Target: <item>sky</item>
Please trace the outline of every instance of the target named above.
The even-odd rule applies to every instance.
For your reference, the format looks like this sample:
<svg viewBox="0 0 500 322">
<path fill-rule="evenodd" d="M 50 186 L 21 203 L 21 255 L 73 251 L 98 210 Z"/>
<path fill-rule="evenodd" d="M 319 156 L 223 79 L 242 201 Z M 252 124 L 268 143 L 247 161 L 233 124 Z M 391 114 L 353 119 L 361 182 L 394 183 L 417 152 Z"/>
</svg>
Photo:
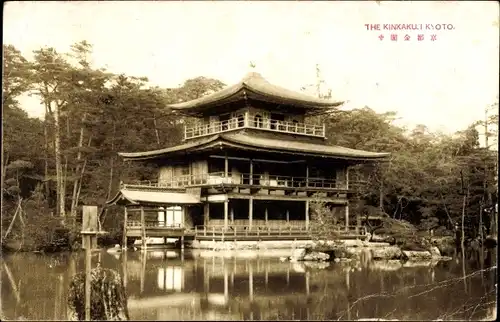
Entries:
<svg viewBox="0 0 500 322">
<path fill-rule="evenodd" d="M 126 1 L 16 2 L 5 3 L 3 34 L 5 44 L 12 44 L 30 59 L 33 50 L 51 46 L 62 52 L 68 52 L 71 44 L 85 40 L 93 45 L 93 63 L 95 67 L 105 67 L 111 72 L 148 77 L 152 85 L 176 87 L 188 79 L 200 76 L 216 78 L 229 85 L 238 82 L 250 69 L 250 61 L 256 64 L 255 70 L 272 83 L 295 90 L 316 83 L 316 63 L 320 68 L 325 90 L 331 88 L 334 99 L 346 101 L 345 109 L 368 106 L 378 112 L 396 111 L 401 125 L 412 126 L 423 123 L 432 131 L 454 132 L 465 128 L 475 120 L 484 119 L 484 109 L 498 97 L 499 79 L 499 4 L 495 1 L 376 2 L 372 1 L 265 2 L 242 1 L 219 2 L 213 1 Z M 23 98 L 21 103 L 31 116 L 42 117 L 44 110 L 36 98 Z M 415 24 L 419 30 L 386 30 L 383 24 Z M 379 25 L 379 30 L 367 30 L 366 24 Z M 312 86 L 308 89 L 312 95 L 315 91 Z M 391 35 L 397 35 L 397 40 L 391 40 Z"/>
</svg>

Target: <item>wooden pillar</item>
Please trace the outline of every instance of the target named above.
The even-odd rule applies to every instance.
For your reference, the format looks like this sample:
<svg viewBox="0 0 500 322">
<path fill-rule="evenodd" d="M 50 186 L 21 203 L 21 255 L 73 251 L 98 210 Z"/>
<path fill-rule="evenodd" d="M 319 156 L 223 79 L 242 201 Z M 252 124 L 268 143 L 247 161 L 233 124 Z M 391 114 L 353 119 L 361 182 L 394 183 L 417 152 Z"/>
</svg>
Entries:
<svg viewBox="0 0 500 322">
<path fill-rule="evenodd" d="M 144 208 L 142 205 L 140 210 L 141 218 L 141 228 L 142 226 L 141 232 L 142 246 L 142 250 L 146 250 L 147 245 L 146 238 L 146 234 L 145 215 Z"/>
<path fill-rule="evenodd" d="M 229 208 L 230 212 L 230 216 L 231 224 L 234 225 L 234 204 L 230 207 Z"/>
<path fill-rule="evenodd" d="M 227 229 L 228 227 L 228 209 L 229 201 L 227 198 L 224 202 L 224 228 Z"/>
<path fill-rule="evenodd" d="M 350 167 L 346 166 L 345 170 L 346 174 L 345 172 L 345 176 L 346 184 L 345 182 L 346 188 L 347 189 L 349 189 L 349 168 Z"/>
<path fill-rule="evenodd" d="M 86 278 L 85 279 L 85 319 L 90 322 L 91 318 L 91 238 L 88 234 L 84 236 L 87 244 L 85 250 L 85 273 Z"/>
<path fill-rule="evenodd" d="M 345 231 L 347 232 L 349 229 L 349 204 L 346 204 L 345 209 Z"/>
<path fill-rule="evenodd" d="M 253 215 L 253 199 L 251 196 L 249 199 L 249 227 L 250 231 L 252 229 Z"/>
<path fill-rule="evenodd" d="M 225 164 L 224 168 L 225 178 L 229 177 L 228 176 L 228 157 L 226 152 L 225 157 Z"/>
<path fill-rule="evenodd" d="M 251 186 L 253 183 L 253 161 L 254 160 L 250 159 L 250 172 L 249 170 L 250 174 L 249 183 Z"/>
<path fill-rule="evenodd" d="M 268 226 L 268 209 L 266 204 L 265 209 L 265 225 L 267 229 Z"/>
<path fill-rule="evenodd" d="M 306 164 L 306 187 L 308 187 L 309 183 L 308 184 L 309 174 L 309 166 L 310 165 Z"/>
<path fill-rule="evenodd" d="M 207 226 L 209 222 L 210 210 L 209 204 L 207 201 L 204 205 L 204 226 Z"/>
<path fill-rule="evenodd" d="M 305 202 L 305 222 L 306 230 L 310 229 L 309 228 L 309 202 L 307 199 Z"/>
<path fill-rule="evenodd" d="M 122 249 L 126 249 L 127 247 L 127 233 L 128 215 L 127 208 L 128 207 L 124 206 L 124 219 L 123 228 L 122 245 Z"/>
<path fill-rule="evenodd" d="M 288 225 L 289 222 L 289 209 L 287 209 L 286 212 L 286 221 Z"/>
</svg>

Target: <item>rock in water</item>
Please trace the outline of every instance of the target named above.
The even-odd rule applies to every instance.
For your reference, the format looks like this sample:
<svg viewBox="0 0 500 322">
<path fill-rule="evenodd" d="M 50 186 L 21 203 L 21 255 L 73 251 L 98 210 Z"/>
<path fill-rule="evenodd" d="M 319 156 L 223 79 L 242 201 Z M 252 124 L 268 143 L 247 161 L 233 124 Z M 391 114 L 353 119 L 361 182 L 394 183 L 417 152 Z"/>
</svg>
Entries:
<svg viewBox="0 0 500 322">
<path fill-rule="evenodd" d="M 439 249 L 435 246 L 434 246 L 430 248 L 430 251 L 432 258 L 440 258 L 442 257 L 440 252 Z"/>
<path fill-rule="evenodd" d="M 325 261 L 329 259 L 330 257 L 328 254 L 320 252 L 312 252 L 307 254 L 303 257 L 304 262 L 305 261 Z"/>
<path fill-rule="evenodd" d="M 306 249 L 301 248 L 293 250 L 292 254 L 290 257 L 290 261 L 294 262 L 295 261 L 301 261 L 303 260 L 305 255 L 306 255 Z"/>
<path fill-rule="evenodd" d="M 390 260 L 401 259 L 403 255 L 400 248 L 395 246 L 390 246 L 386 247 L 379 247 L 373 248 L 371 249 L 372 257 L 373 259 L 378 260 L 382 259 L 385 260 Z"/>
<path fill-rule="evenodd" d="M 430 252 L 428 251 L 403 251 L 403 253 L 406 259 L 411 260 L 428 260 L 432 259 L 432 256 Z"/>
<path fill-rule="evenodd" d="M 127 304 L 127 299 L 126 292 L 119 273 L 114 270 L 98 267 L 91 270 L 91 320 L 109 320 L 116 321 L 129 319 Z M 85 320 L 85 272 L 80 272 L 73 277 L 70 283 L 68 295 L 68 305 L 69 319 L 75 321 L 81 321 Z"/>
</svg>

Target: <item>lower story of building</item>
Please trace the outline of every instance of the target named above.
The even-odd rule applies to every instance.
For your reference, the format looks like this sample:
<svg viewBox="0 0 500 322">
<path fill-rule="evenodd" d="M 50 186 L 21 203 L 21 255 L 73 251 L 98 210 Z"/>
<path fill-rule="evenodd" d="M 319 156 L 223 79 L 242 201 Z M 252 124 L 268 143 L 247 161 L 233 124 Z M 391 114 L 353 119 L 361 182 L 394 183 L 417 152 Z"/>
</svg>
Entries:
<svg viewBox="0 0 500 322">
<path fill-rule="evenodd" d="M 316 223 L 312 221 L 311 214 L 313 205 L 311 201 L 265 200 L 220 198 L 220 200 L 210 200 L 198 204 L 182 205 L 142 205 L 126 206 L 124 224 L 125 235 L 129 240 L 142 239 L 144 247 L 148 237 L 175 238 L 204 241 L 232 241 L 307 240 L 311 239 Z M 349 220 L 349 206 L 345 201 L 344 204 L 332 203 L 325 203 L 331 210 L 331 215 L 337 219 L 339 224 L 339 233 L 355 235 L 364 234 L 358 220 Z"/>
</svg>

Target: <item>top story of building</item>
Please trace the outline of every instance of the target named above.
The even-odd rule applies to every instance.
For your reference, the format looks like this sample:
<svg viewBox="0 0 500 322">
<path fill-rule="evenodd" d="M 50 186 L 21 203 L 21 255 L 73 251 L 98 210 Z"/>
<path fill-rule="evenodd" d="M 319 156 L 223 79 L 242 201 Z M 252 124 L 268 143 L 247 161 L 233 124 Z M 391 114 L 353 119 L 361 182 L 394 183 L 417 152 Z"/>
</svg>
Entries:
<svg viewBox="0 0 500 322">
<path fill-rule="evenodd" d="M 195 124 L 185 127 L 185 140 L 246 128 L 320 138 L 325 138 L 325 129 L 323 124 L 305 124 L 305 117 L 320 114 L 327 112 L 332 108 L 342 105 L 343 102 L 318 98 L 284 88 L 270 83 L 258 73 L 250 72 L 240 82 L 216 92 L 191 101 L 170 105 L 168 107 L 180 114 L 197 118 Z"/>
</svg>

